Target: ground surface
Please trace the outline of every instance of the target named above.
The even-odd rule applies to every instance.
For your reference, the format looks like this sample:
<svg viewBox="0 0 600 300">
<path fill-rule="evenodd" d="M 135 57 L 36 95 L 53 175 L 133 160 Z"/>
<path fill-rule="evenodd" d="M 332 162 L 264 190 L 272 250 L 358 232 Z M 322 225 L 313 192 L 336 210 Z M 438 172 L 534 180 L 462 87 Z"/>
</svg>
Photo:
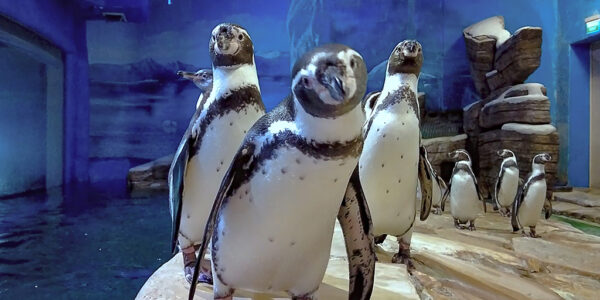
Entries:
<svg viewBox="0 0 600 300">
<path fill-rule="evenodd" d="M 395 239 L 389 237 L 377 250 L 379 260 L 377 264 L 375 286 L 372 299 L 418 299 L 419 297 L 440 299 L 596 299 L 600 288 L 600 237 L 584 233 L 568 224 L 554 219 L 539 221 L 538 232 L 543 238 L 533 239 L 512 233 L 508 218 L 501 217 L 496 213 L 489 213 L 476 221 L 477 231 L 465 231 L 454 229 L 450 215 L 432 215 L 427 221 L 418 223 L 411 247 L 416 268 L 411 277 L 403 265 L 390 264 L 391 255 L 398 249 Z M 154 273 L 139 292 L 137 299 L 186 299 L 189 287 L 182 275 L 181 256 L 177 255 Z M 341 230 L 336 227 L 329 265 L 321 289 L 320 299 L 347 299 L 347 272 L 345 251 Z M 286 295 L 255 295 L 239 292 L 236 299 L 269 299 L 284 298 Z M 210 286 L 200 286 L 195 299 L 212 299 Z"/>
</svg>

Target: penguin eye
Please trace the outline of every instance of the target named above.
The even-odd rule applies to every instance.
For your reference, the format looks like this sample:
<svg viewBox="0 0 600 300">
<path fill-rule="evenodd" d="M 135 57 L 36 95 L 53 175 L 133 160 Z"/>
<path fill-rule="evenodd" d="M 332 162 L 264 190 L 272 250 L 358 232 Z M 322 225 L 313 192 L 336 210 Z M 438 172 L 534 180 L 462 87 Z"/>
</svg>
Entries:
<svg viewBox="0 0 600 300">
<path fill-rule="evenodd" d="M 243 40 L 243 36 L 244 35 L 240 34 L 239 33 L 238 38 L 240 41 Z"/>
<path fill-rule="evenodd" d="M 353 68 L 355 67 L 355 61 L 356 60 L 352 59 L 350 61 L 350 67 Z"/>
<path fill-rule="evenodd" d="M 214 42 L 215 40 L 216 39 L 214 35 L 213 34 L 211 38 Z"/>
</svg>

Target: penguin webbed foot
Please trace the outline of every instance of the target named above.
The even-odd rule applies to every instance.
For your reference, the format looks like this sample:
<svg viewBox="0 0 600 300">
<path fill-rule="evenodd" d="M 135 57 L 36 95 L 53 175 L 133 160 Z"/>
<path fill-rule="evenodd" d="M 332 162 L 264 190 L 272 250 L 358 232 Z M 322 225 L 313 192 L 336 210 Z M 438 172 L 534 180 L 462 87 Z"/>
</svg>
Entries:
<svg viewBox="0 0 600 300">
<path fill-rule="evenodd" d="M 438 215 L 442 215 L 442 211 L 440 207 L 434 207 L 432 211 L 433 211 L 434 214 Z"/>
<path fill-rule="evenodd" d="M 535 226 L 531 226 L 533 227 L 530 227 L 530 231 L 529 236 L 532 238 L 541 238 L 541 236 L 536 234 L 536 231 Z"/>
<path fill-rule="evenodd" d="M 195 264 L 197 259 L 195 253 L 196 252 L 187 253 L 183 252 L 184 270 L 184 275 L 187 282 L 191 284 L 193 276 Z M 204 259 L 201 263 L 201 271 L 198 278 L 198 282 L 207 284 L 212 285 L 213 283 L 211 271 L 210 261 Z"/>
<path fill-rule="evenodd" d="M 469 224 L 468 229 L 471 231 L 475 231 L 476 229 L 474 223 L 474 221 L 470 221 Z"/>
<path fill-rule="evenodd" d="M 411 259 L 410 250 L 410 244 L 405 242 L 400 241 L 399 244 L 399 250 L 392 258 L 392 263 L 401 264 L 405 264 L 409 273 L 414 269 L 414 265 Z"/>
<path fill-rule="evenodd" d="M 509 208 L 503 208 L 505 207 L 501 208 L 500 208 L 498 212 L 499 212 L 500 216 L 506 217 L 510 217 L 511 216 L 511 212 Z"/>
</svg>

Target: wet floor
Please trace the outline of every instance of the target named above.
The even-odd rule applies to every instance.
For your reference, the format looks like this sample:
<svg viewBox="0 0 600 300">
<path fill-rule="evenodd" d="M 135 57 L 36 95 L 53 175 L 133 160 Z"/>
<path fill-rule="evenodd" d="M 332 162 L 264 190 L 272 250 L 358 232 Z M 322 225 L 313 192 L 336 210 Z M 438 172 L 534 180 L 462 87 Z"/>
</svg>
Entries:
<svg viewBox="0 0 600 300">
<path fill-rule="evenodd" d="M 105 186 L 72 188 L 65 192 L 59 189 L 46 194 L 35 194 L 0 200 L 0 299 L 133 299 L 148 277 L 171 256 L 169 252 L 170 219 L 166 195 L 137 199 L 129 199 L 123 186 L 109 184 Z"/>
</svg>

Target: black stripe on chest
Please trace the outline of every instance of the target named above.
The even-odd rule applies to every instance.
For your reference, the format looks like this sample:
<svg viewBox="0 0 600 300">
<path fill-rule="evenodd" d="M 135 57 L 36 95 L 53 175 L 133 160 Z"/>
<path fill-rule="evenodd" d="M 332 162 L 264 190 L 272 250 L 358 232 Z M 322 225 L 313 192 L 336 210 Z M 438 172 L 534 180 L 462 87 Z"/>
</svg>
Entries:
<svg viewBox="0 0 600 300">
<path fill-rule="evenodd" d="M 206 113 L 200 122 L 199 128 L 200 128 L 196 141 L 190 151 L 190 158 L 194 156 L 200 148 L 202 144 L 203 138 L 212 122 L 216 119 L 220 118 L 232 111 L 239 112 L 253 105 L 264 113 L 265 108 L 261 98 L 261 95 L 257 87 L 251 85 L 232 91 L 226 96 L 222 98 L 214 100 L 207 109 Z"/>
<path fill-rule="evenodd" d="M 414 114 L 418 115 L 418 106 L 416 96 L 414 92 L 410 88 L 408 85 L 404 84 L 395 91 L 389 94 L 383 99 L 381 104 L 376 107 L 368 123 L 365 136 L 367 135 L 370 130 L 373 121 L 377 116 L 378 112 L 384 111 L 393 106 L 402 102 L 406 102 L 409 106 Z M 407 111 L 408 114 L 412 111 Z"/>
<path fill-rule="evenodd" d="M 509 168 L 516 168 L 518 169 L 517 163 L 513 160 L 509 160 L 505 161 L 502 165 L 503 170 L 504 169 Z"/>
<path fill-rule="evenodd" d="M 361 153 L 363 142 L 362 137 L 358 136 L 355 139 L 345 142 L 320 143 L 313 141 L 309 141 L 305 138 L 294 133 L 288 130 L 286 130 L 276 134 L 272 139 L 262 146 L 260 153 L 254 155 L 249 165 L 239 172 L 243 172 L 242 176 L 236 176 L 233 181 L 227 196 L 231 196 L 242 185 L 250 180 L 253 176 L 265 174 L 264 169 L 267 161 L 277 158 L 277 150 L 284 149 L 296 149 L 306 155 L 319 160 L 337 160 L 349 157 L 357 158 Z M 291 160 L 290 164 L 295 163 Z"/>
</svg>

